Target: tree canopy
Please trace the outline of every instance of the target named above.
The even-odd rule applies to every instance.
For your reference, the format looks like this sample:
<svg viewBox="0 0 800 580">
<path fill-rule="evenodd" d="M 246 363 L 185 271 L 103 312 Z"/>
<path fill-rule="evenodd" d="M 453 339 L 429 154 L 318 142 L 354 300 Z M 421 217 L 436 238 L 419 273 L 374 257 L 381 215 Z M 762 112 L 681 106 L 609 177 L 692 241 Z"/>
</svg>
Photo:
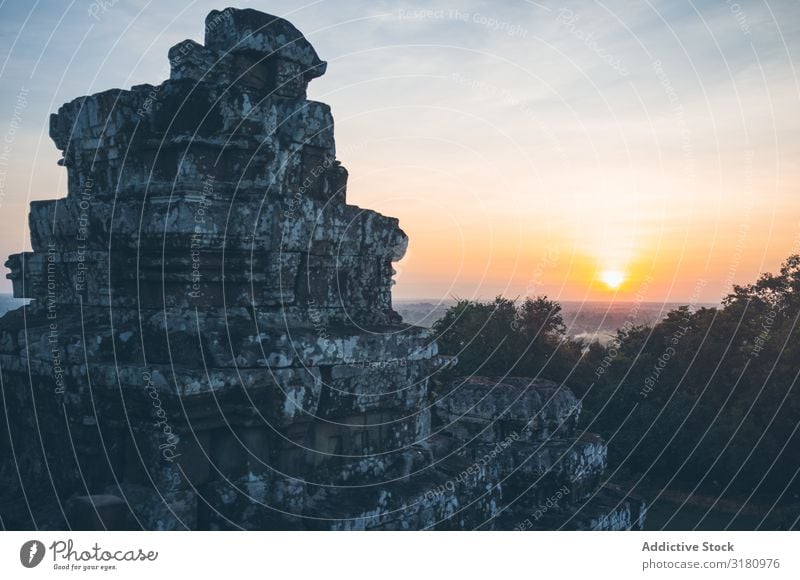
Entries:
<svg viewBox="0 0 800 580">
<path fill-rule="evenodd" d="M 583 423 L 588 430 L 601 433 L 609 442 L 610 470 L 652 482 L 708 492 L 797 502 L 800 489 L 798 446 L 800 442 L 800 398 L 797 384 L 800 367 L 800 255 L 789 256 L 777 274 L 765 273 L 755 283 L 735 287 L 717 308 L 676 307 L 655 325 L 636 325 L 620 329 L 609 345 L 579 341 L 568 337 L 558 302 L 542 297 L 528 297 L 521 301 L 501 297 L 489 302 L 460 300 L 432 327 L 442 354 L 458 355 L 458 365 L 449 372 L 457 375 L 522 376 L 542 377 L 565 382 L 583 401 Z"/>
</svg>

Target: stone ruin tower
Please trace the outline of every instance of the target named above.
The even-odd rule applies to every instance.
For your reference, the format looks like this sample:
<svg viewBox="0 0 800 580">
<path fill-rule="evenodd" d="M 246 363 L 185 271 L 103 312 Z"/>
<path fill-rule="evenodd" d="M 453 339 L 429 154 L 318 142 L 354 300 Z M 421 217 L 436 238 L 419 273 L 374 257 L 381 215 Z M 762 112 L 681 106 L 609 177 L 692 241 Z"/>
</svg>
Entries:
<svg viewBox="0 0 800 580">
<path fill-rule="evenodd" d="M 80 97 L 62 106 L 51 118 L 50 132 L 68 174 L 68 197 L 30 204 L 31 250 L 7 260 L 15 296 L 34 300 L 0 320 L 0 356 L 4 398 L 2 517 L 4 527 L 112 529 L 358 529 L 628 528 L 638 517 L 629 500 L 597 489 L 605 462 L 605 446 L 597 437 L 575 433 L 580 404 L 568 389 L 543 381 L 471 378 L 452 383 L 435 399 L 428 386 L 445 364 L 425 329 L 402 324 L 391 303 L 392 263 L 403 256 L 408 241 L 397 220 L 346 203 L 347 172 L 336 158 L 332 116 L 328 105 L 306 99 L 307 83 L 326 72 L 326 64 L 292 23 L 260 12 L 230 8 L 207 15 L 204 45 L 187 39 L 169 50 L 170 74 L 166 82 Z"/>
</svg>

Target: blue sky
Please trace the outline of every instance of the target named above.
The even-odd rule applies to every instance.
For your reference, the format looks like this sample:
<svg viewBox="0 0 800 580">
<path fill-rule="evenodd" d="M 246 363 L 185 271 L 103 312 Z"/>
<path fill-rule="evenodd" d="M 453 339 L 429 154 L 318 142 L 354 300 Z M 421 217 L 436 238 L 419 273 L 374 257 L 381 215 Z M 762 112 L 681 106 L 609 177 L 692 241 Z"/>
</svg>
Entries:
<svg viewBox="0 0 800 580">
<path fill-rule="evenodd" d="M 727 275 L 735 261 L 734 281 L 747 281 L 763 270 L 774 269 L 800 235 L 798 168 L 800 106 L 800 3 L 793 1 L 729 1 L 487 2 L 322 1 L 315 2 L 255 1 L 236 3 L 288 18 L 309 38 L 328 65 L 328 74 L 312 83 L 309 97 L 331 104 L 336 121 L 339 157 L 351 172 L 350 202 L 397 216 L 413 241 L 407 259 L 399 265 L 397 293 L 402 297 L 478 296 L 520 292 L 551 245 L 566 248 L 564 264 L 541 282 L 549 294 L 579 300 L 590 268 L 656 269 L 664 279 L 658 299 L 684 300 L 700 274 L 718 282 L 708 292 L 719 293 L 730 281 Z M 56 164 L 59 154 L 47 135 L 48 116 L 63 103 L 81 95 L 166 79 L 167 49 L 187 37 L 200 41 L 206 12 L 226 6 L 215 2 L 77 1 L 0 2 L 0 133 L 6 136 L 16 120 L 0 189 L 0 255 L 27 248 L 26 217 L 28 201 L 65 196 L 65 174 Z M 750 223 L 744 258 L 734 253 L 731 234 Z"/>
</svg>

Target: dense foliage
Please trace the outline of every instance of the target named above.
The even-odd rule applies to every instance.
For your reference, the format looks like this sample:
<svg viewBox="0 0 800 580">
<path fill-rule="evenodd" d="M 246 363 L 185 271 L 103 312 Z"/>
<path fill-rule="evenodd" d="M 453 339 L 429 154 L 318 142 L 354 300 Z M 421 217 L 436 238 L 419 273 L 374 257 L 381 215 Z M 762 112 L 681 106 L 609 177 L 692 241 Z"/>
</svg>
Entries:
<svg viewBox="0 0 800 580">
<path fill-rule="evenodd" d="M 558 303 L 545 298 L 527 299 L 521 303 L 500 297 L 489 303 L 460 301 L 435 324 L 434 329 L 442 353 L 459 356 L 453 375 L 536 376 L 564 382 L 584 399 L 584 427 L 602 434 L 609 443 L 609 460 L 612 471 L 656 485 L 745 498 L 753 492 L 753 501 L 797 502 L 800 491 L 800 436 L 800 397 L 797 382 L 800 371 L 800 256 L 791 256 L 777 274 L 764 274 L 753 284 L 735 287 L 719 308 L 677 308 L 654 326 L 625 325 L 609 345 L 587 344 L 568 338 Z"/>
</svg>

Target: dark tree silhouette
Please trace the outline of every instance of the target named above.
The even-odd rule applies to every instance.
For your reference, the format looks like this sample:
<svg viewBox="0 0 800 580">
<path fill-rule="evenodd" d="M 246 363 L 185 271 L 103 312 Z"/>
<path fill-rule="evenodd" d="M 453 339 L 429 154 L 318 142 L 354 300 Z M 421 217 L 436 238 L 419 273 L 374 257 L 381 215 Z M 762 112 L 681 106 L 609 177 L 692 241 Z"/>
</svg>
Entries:
<svg viewBox="0 0 800 580">
<path fill-rule="evenodd" d="M 566 382 L 584 401 L 583 419 L 587 427 L 612 439 L 609 460 L 612 471 L 649 484 L 738 498 L 765 505 L 778 501 L 787 527 L 800 515 L 800 456 L 796 451 L 800 445 L 800 328 L 800 256 L 792 255 L 784 262 L 778 274 L 765 273 L 753 284 L 735 287 L 718 308 L 678 307 L 653 326 L 641 325 L 622 329 L 608 346 L 580 342 L 567 337 L 559 304 L 545 297 L 527 298 L 521 303 L 500 296 L 492 302 L 459 301 L 433 327 L 441 352 L 460 357 L 451 374 L 538 376 Z"/>
</svg>

